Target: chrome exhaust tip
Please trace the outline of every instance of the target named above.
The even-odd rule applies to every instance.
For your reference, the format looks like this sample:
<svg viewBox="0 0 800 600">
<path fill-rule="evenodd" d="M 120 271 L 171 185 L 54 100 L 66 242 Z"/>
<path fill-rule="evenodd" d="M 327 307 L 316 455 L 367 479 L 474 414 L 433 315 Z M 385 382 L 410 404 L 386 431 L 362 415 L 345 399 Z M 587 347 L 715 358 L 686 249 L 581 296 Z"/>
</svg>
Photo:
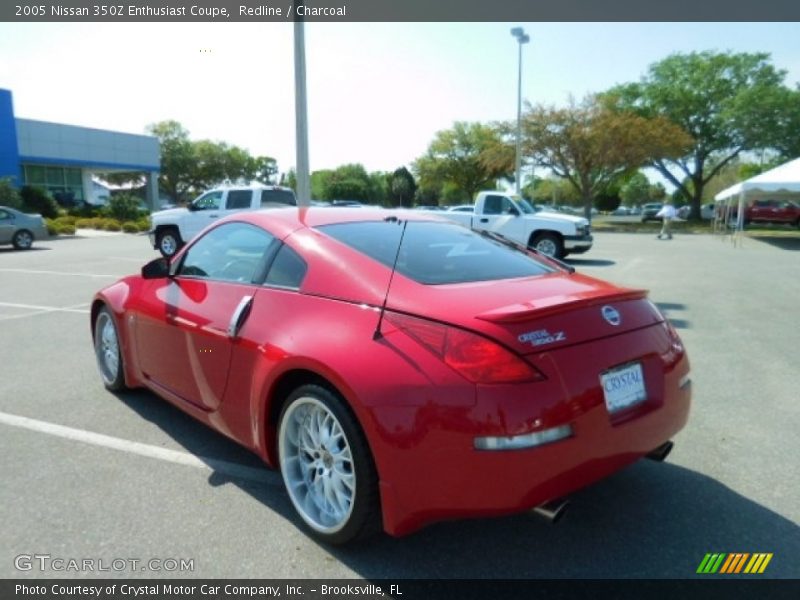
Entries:
<svg viewBox="0 0 800 600">
<path fill-rule="evenodd" d="M 659 462 L 663 462 L 671 452 L 675 444 L 671 441 L 668 441 L 663 444 L 659 446 L 646 455 L 646 458 Z"/>
<path fill-rule="evenodd" d="M 552 524 L 557 523 L 564 515 L 569 504 L 569 500 L 565 499 L 556 499 L 545 503 L 532 509 L 532 512 L 539 516 L 544 518 Z"/>
</svg>

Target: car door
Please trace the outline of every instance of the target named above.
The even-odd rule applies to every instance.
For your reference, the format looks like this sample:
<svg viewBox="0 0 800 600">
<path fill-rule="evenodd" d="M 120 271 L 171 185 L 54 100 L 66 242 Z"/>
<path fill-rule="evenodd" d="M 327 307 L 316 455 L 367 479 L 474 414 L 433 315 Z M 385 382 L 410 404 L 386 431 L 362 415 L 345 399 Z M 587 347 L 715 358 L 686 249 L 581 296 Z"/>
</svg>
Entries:
<svg viewBox="0 0 800 600">
<path fill-rule="evenodd" d="M 206 227 L 222 216 L 224 190 L 212 190 L 202 195 L 193 201 L 190 206 L 190 211 L 183 221 L 183 233 L 187 241 L 193 238 Z"/>
<path fill-rule="evenodd" d="M 253 225 L 235 222 L 224 224 L 207 232 L 184 253 L 170 278 L 145 282 L 153 287 L 142 294 L 150 308 L 143 308 L 136 324 L 137 349 L 143 374 L 151 383 L 194 405 L 209 411 L 217 410 L 223 399 L 227 382 L 232 349 L 237 344 L 239 331 L 254 307 L 256 286 L 251 282 L 261 280 L 269 253 L 275 251 L 277 242 L 272 235 Z"/>
<path fill-rule="evenodd" d="M 13 214 L 9 211 L 0 208 L 0 244 L 6 244 L 11 243 L 15 228 L 15 219 Z"/>
<path fill-rule="evenodd" d="M 227 191 L 225 198 L 223 217 L 234 213 L 252 209 L 253 205 L 253 189 L 232 189 Z"/>
<path fill-rule="evenodd" d="M 510 239 L 526 243 L 524 232 L 525 223 L 518 210 L 506 196 L 490 194 L 484 197 L 483 213 L 475 218 L 477 228 L 495 232 Z"/>
</svg>

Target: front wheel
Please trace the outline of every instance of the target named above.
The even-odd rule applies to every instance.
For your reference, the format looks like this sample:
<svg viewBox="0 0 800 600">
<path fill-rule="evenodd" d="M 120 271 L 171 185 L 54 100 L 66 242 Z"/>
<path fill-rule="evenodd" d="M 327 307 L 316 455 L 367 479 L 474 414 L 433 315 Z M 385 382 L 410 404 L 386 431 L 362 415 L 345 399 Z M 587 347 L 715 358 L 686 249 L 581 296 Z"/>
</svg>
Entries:
<svg viewBox="0 0 800 600">
<path fill-rule="evenodd" d="M 31 248 L 34 240 L 33 235 L 29 231 L 25 230 L 18 230 L 14 235 L 12 239 L 12 243 L 15 249 L 22 250 L 26 250 Z"/>
<path fill-rule="evenodd" d="M 369 448 L 358 424 L 341 398 L 327 389 L 317 385 L 304 385 L 293 392 L 288 399 L 280 417 L 278 436 L 278 448 L 280 467 L 287 491 L 296 511 L 318 539 L 331 544 L 342 544 L 371 535 L 379 526 L 379 508 L 376 472 Z"/>
<path fill-rule="evenodd" d="M 157 233 L 156 244 L 161 254 L 166 258 L 172 258 L 183 245 L 180 235 L 176 229 L 171 228 L 161 230 Z"/>
<path fill-rule="evenodd" d="M 544 232 L 536 235 L 533 240 L 531 246 L 532 248 L 541 253 L 558 259 L 563 258 L 564 254 L 563 243 L 560 237 L 556 234 Z"/>
</svg>

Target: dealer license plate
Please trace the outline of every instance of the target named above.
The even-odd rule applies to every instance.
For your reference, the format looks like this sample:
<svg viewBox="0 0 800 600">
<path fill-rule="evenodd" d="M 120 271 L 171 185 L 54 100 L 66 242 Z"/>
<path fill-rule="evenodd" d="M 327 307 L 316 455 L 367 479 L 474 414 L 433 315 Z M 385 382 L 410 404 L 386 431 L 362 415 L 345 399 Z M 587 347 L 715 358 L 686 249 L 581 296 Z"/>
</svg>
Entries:
<svg viewBox="0 0 800 600">
<path fill-rule="evenodd" d="M 601 374 L 601 383 L 603 387 L 605 401 L 608 412 L 612 414 L 640 403 L 647 399 L 641 363 L 635 363 L 620 368 L 611 370 Z"/>
</svg>

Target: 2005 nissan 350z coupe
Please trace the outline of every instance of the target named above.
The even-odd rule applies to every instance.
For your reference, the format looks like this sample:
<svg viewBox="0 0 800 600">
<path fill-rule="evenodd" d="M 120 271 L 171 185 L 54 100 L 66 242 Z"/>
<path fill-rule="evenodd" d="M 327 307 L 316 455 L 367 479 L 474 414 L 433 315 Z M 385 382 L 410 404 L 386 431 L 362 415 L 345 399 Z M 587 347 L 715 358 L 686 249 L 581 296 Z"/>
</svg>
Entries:
<svg viewBox="0 0 800 600">
<path fill-rule="evenodd" d="M 97 294 L 90 313 L 97 363 L 106 388 L 114 391 L 143 386 L 258 454 L 280 472 L 297 513 L 315 536 L 330 543 L 346 543 L 381 529 L 400 536 L 436 520 L 512 513 L 533 509 L 557 519 L 567 494 L 609 475 L 645 456 L 663 460 L 671 447 L 670 438 L 686 424 L 690 403 L 689 363 L 680 338 L 643 291 L 621 288 L 574 272 L 572 268 L 487 234 L 411 211 L 313 207 L 280 209 L 236 215 L 217 222 L 170 260 L 159 258 Z"/>
</svg>

